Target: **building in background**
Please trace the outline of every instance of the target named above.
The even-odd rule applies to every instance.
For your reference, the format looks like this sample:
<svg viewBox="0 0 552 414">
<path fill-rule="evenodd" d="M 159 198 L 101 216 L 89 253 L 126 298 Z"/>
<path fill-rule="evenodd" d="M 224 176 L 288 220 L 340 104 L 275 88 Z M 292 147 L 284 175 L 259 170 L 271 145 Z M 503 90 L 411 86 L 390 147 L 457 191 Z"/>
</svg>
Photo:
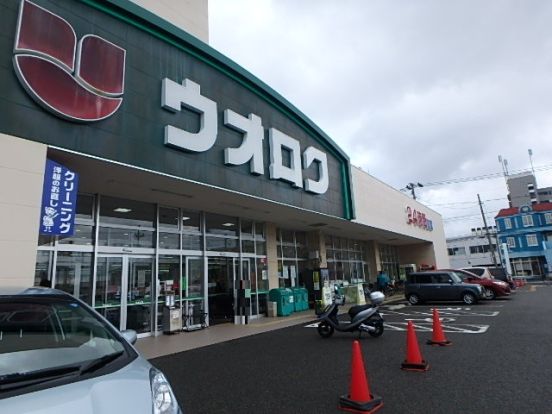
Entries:
<svg viewBox="0 0 552 414">
<path fill-rule="evenodd" d="M 452 268 L 459 268 L 473 266 L 493 266 L 500 263 L 499 255 L 496 242 L 496 227 L 491 225 L 488 229 L 493 245 L 491 250 L 485 228 L 471 228 L 471 235 L 447 238 L 446 240 L 450 264 Z M 491 252 L 492 250 L 496 256 L 494 261 Z"/>
<path fill-rule="evenodd" d="M 535 174 L 528 172 L 522 173 L 513 175 L 508 175 L 506 179 L 508 191 L 508 198 L 510 207 L 520 207 L 539 203 L 552 202 L 552 187 L 548 187 L 539 189 L 537 185 Z"/>
<path fill-rule="evenodd" d="M 507 245 L 508 253 L 512 270 L 514 276 L 529 276 L 544 277 L 550 275 L 552 268 L 552 203 L 547 202 L 519 207 L 514 207 L 500 210 L 495 218 L 499 243 Z"/>
<path fill-rule="evenodd" d="M 449 267 L 441 215 L 349 164 L 349 157 L 322 130 L 278 93 L 208 45 L 207 1 L 181 1 L 176 11 L 172 1 L 77 0 L 0 1 L 1 37 L 4 45 L 16 45 L 0 51 L 0 194 L 2 286 L 48 285 L 72 293 L 91 305 L 121 329 L 135 329 L 141 336 L 160 333 L 167 296 L 173 296 L 184 317 L 183 325 L 196 323 L 195 315 L 208 314 L 207 324 L 260 318 L 267 313 L 268 292 L 273 288 L 307 286 L 312 296 L 331 283 L 355 286 L 375 279 L 378 269 L 398 278 L 401 263 Z M 67 194 L 77 195 L 73 206 Z"/>
</svg>

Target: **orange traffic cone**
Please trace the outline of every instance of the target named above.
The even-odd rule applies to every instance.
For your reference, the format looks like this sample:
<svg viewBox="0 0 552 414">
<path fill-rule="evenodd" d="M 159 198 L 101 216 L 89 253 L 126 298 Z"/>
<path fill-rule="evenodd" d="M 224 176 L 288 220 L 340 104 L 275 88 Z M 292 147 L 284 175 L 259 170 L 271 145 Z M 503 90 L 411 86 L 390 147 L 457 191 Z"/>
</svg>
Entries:
<svg viewBox="0 0 552 414">
<path fill-rule="evenodd" d="M 339 409 L 355 413 L 373 413 L 383 406 L 383 402 L 381 397 L 372 395 L 370 392 L 359 343 L 356 339 L 353 343 L 352 366 L 352 372 L 350 386 L 350 391 L 349 395 L 340 397 L 339 404 Z"/>
<path fill-rule="evenodd" d="M 433 309 L 433 330 L 432 339 L 427 341 L 427 344 L 434 345 L 448 346 L 452 344 L 452 342 L 446 339 L 442 328 L 439 316 L 437 309 Z"/>
<path fill-rule="evenodd" d="M 423 360 L 419 349 L 418 343 L 412 321 L 408 321 L 407 336 L 407 351 L 406 360 L 402 364 L 402 370 L 421 371 L 426 371 L 429 369 L 429 365 L 427 361 Z"/>
</svg>

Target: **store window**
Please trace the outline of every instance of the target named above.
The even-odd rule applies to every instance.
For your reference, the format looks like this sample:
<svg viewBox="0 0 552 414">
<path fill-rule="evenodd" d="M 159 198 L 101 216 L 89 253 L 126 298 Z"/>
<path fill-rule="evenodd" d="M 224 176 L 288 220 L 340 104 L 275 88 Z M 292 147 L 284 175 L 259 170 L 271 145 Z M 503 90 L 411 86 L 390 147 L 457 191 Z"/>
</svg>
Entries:
<svg viewBox="0 0 552 414">
<path fill-rule="evenodd" d="M 159 207 L 158 214 L 159 229 L 158 244 L 159 249 L 176 250 L 180 249 L 180 236 L 179 217 L 180 217 L 178 208 L 164 207 Z"/>
<path fill-rule="evenodd" d="M 395 278 L 397 281 L 399 278 L 399 259 L 398 250 L 396 246 L 380 244 L 380 256 L 381 270 L 388 274 L 390 278 Z"/>
<path fill-rule="evenodd" d="M 253 238 L 254 236 L 254 232 L 253 228 L 254 226 L 252 221 L 246 220 L 241 220 L 241 226 L 240 224 L 242 238 Z"/>
<path fill-rule="evenodd" d="M 182 210 L 181 213 L 182 214 L 181 219 L 182 231 L 188 233 L 197 233 L 201 231 L 201 216 L 199 212 L 195 211 Z"/>
<path fill-rule="evenodd" d="M 95 199 L 93 195 L 79 193 L 77 197 L 76 216 L 76 220 L 93 220 Z"/>
<path fill-rule="evenodd" d="M 100 227 L 98 243 L 101 246 L 124 247 L 135 247 L 150 248 L 154 247 L 154 230 L 135 229 L 108 227 Z"/>
<path fill-rule="evenodd" d="M 156 208 L 154 204 L 146 203 L 132 200 L 103 196 L 100 200 L 100 225 L 108 225 L 110 224 L 137 227 L 154 228 L 155 224 Z"/>
<path fill-rule="evenodd" d="M 361 241 L 326 235 L 325 237 L 326 245 L 326 257 L 328 264 L 328 275 L 330 280 L 334 280 L 340 283 L 362 283 L 366 278 L 368 266 L 364 259 L 364 253 Z"/>
<path fill-rule="evenodd" d="M 159 228 L 167 230 L 179 231 L 179 210 L 176 208 L 163 207 L 159 207 Z"/>
<path fill-rule="evenodd" d="M 300 285 L 300 281 L 303 279 L 306 266 L 305 266 L 308 255 L 306 245 L 306 233 L 293 231 L 284 229 L 278 229 L 277 234 L 278 267 L 279 287 L 295 287 Z"/>
<path fill-rule="evenodd" d="M 206 216 L 206 230 L 207 234 L 213 235 L 217 235 L 231 237 L 238 237 L 238 219 L 234 217 L 227 216 L 207 213 Z"/>
<path fill-rule="evenodd" d="M 364 260 L 363 244 L 359 241 L 327 235 L 325 237 L 327 264 L 328 262 L 328 272 L 329 280 L 333 280 L 339 283 L 361 283 L 366 280 L 367 272 L 367 264 Z"/>
<path fill-rule="evenodd" d="M 90 246 L 94 244 L 94 226 L 92 225 L 75 224 L 75 231 L 73 235 L 68 237 L 59 237 L 58 243 L 62 245 L 81 245 Z"/>
<path fill-rule="evenodd" d="M 180 233 L 162 232 L 161 230 L 159 233 L 159 240 L 158 244 L 160 249 L 171 249 L 176 250 L 180 249 Z"/>
<path fill-rule="evenodd" d="M 230 238 L 220 237 L 206 236 L 206 250 L 209 251 L 230 252 L 239 253 L 239 240 L 236 238 Z"/>
<path fill-rule="evenodd" d="M 203 240 L 201 235 L 186 234 L 182 234 L 182 250 L 196 251 L 200 251 L 203 250 Z"/>
</svg>

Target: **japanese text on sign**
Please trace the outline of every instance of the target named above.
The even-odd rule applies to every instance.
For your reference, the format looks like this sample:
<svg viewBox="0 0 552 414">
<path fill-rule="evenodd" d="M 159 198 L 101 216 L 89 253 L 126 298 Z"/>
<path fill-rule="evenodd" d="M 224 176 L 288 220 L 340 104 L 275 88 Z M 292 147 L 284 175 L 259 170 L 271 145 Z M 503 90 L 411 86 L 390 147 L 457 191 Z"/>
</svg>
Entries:
<svg viewBox="0 0 552 414">
<path fill-rule="evenodd" d="M 427 218 L 426 214 L 411 208 L 409 205 L 406 209 L 407 217 L 407 223 L 421 228 L 429 231 L 433 231 L 433 225 L 432 221 Z"/>
<path fill-rule="evenodd" d="M 74 234 L 74 224 L 76 212 L 76 206 L 78 186 L 78 174 L 51 160 L 47 160 L 44 178 L 42 201 L 40 230 L 40 234 L 45 235 L 59 235 L 70 236 Z"/>
</svg>

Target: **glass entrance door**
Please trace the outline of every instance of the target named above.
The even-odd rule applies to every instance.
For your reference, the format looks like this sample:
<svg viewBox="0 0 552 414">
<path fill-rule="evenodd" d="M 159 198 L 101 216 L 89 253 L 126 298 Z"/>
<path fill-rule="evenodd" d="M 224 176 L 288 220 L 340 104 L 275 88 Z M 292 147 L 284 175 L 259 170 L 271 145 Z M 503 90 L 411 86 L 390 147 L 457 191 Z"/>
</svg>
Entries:
<svg viewBox="0 0 552 414">
<path fill-rule="evenodd" d="M 208 302 L 209 324 L 214 324 L 233 321 L 234 316 L 235 288 L 234 289 L 236 275 L 239 271 L 239 260 L 229 257 L 208 257 Z"/>
<path fill-rule="evenodd" d="M 184 269 L 183 273 L 185 282 L 183 286 L 183 290 L 182 294 L 183 298 L 183 324 L 185 329 L 190 330 L 206 326 L 204 298 L 204 269 L 202 257 L 185 257 L 183 261 Z"/>
<path fill-rule="evenodd" d="M 153 280 L 154 258 L 149 256 L 99 256 L 97 260 L 97 270 L 94 308 L 113 324 L 121 330 L 132 329 L 139 334 L 146 334 L 152 331 L 153 297 Z"/>
</svg>

